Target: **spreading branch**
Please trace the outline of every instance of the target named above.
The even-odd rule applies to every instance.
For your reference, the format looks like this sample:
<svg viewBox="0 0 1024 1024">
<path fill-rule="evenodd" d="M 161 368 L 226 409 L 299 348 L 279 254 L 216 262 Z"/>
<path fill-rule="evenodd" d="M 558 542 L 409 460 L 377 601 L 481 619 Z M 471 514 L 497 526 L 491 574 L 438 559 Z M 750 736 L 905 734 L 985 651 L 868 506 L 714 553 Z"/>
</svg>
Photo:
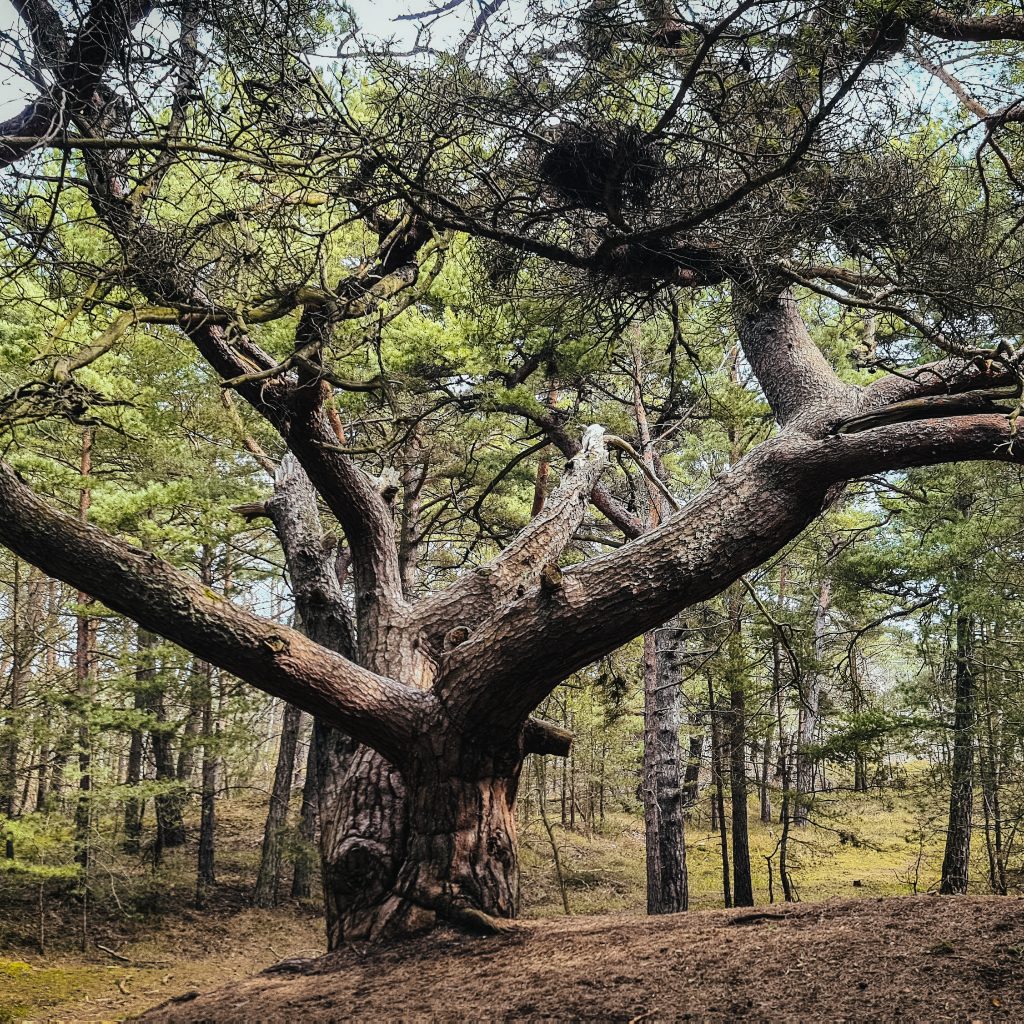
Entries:
<svg viewBox="0 0 1024 1024">
<path fill-rule="evenodd" d="M 8 465 L 0 462 L 0 542 L 48 574 L 90 594 L 115 611 L 261 689 L 282 698 L 343 729 L 398 764 L 421 726 L 427 695 L 365 669 L 284 625 L 253 615 L 208 590 L 201 583 L 152 554 L 136 548 L 59 511 L 28 488 Z"/>
<path fill-rule="evenodd" d="M 422 599 L 414 610 L 413 616 L 433 644 L 441 646 L 445 635 L 455 628 L 461 629 L 460 642 L 481 622 L 500 612 L 502 607 L 525 589 L 535 587 L 545 571 L 554 565 L 583 521 L 592 491 L 607 462 L 603 428 L 595 425 L 586 430 L 578 452 L 568 463 L 560 485 L 548 499 L 543 509 L 494 560 L 465 575 L 445 590 Z"/>
<path fill-rule="evenodd" d="M 788 289 L 763 295 L 734 284 L 733 291 L 734 318 L 743 351 L 778 422 L 793 429 L 810 429 L 850 408 L 855 400 L 856 389 L 842 382 L 808 333 L 793 293 Z"/>
<path fill-rule="evenodd" d="M 717 594 L 745 573 L 774 555 L 820 513 L 837 485 L 861 476 L 908 467 L 975 459 L 1024 462 L 1024 449 L 1014 444 L 1013 426 L 1007 416 L 989 413 L 887 425 L 855 434 L 816 437 L 790 430 L 758 447 L 660 528 L 613 552 L 568 569 L 551 585 L 529 593 L 450 652 L 441 667 L 438 689 L 448 711 L 469 722 L 492 726 L 519 721 L 560 682 L 579 669 L 695 603 Z"/>
</svg>

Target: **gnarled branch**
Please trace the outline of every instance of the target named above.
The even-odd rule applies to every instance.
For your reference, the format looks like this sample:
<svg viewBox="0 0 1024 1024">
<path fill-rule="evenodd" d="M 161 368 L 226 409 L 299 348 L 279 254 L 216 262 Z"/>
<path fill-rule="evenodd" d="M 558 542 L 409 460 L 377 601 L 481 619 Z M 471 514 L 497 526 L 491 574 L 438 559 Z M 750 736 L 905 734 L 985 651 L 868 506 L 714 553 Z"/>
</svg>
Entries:
<svg viewBox="0 0 1024 1024">
<path fill-rule="evenodd" d="M 422 725 L 422 716 L 430 698 L 426 694 L 369 671 L 318 644 L 297 631 L 249 613 L 208 590 L 201 583 L 158 558 L 54 509 L 21 481 L 10 467 L 0 462 L 0 542 L 48 574 L 88 592 L 114 610 L 257 687 L 282 698 L 339 727 L 399 764 Z"/>
<path fill-rule="evenodd" d="M 602 428 L 595 425 L 586 430 L 578 453 L 568 463 L 560 485 L 548 499 L 543 509 L 494 560 L 464 576 L 445 590 L 425 597 L 413 609 L 413 618 L 427 639 L 440 649 L 443 636 L 456 626 L 469 633 L 519 594 L 536 586 L 546 569 L 558 559 L 582 522 L 593 489 L 607 462 Z"/>
<path fill-rule="evenodd" d="M 813 430 L 823 422 L 852 408 L 856 399 L 856 389 L 842 382 L 808 333 L 791 289 L 761 294 L 734 283 L 733 290 L 734 317 L 742 349 L 778 422 L 794 429 Z"/>
</svg>

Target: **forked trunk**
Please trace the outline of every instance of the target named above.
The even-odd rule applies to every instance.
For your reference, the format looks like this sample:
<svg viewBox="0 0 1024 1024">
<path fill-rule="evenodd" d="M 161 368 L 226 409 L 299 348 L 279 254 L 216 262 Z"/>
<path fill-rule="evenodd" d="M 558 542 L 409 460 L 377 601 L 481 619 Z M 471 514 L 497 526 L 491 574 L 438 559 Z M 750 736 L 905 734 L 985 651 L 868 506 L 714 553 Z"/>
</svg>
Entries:
<svg viewBox="0 0 1024 1024">
<path fill-rule="evenodd" d="M 519 901 L 518 848 L 514 811 L 521 761 L 519 754 L 499 758 L 424 750 L 404 779 L 381 756 L 328 729 L 319 738 L 322 815 L 322 852 L 329 949 L 347 942 L 399 937 L 423 931 L 442 921 L 494 930 L 516 915 Z"/>
</svg>

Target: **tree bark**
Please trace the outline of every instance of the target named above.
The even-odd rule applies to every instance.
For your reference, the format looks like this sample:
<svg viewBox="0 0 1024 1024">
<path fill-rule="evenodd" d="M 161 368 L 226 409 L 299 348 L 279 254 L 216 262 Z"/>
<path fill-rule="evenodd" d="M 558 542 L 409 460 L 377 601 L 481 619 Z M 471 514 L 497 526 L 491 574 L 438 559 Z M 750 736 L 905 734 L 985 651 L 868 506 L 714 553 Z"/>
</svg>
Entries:
<svg viewBox="0 0 1024 1024">
<path fill-rule="evenodd" d="M 763 824 L 771 825 L 773 821 L 773 814 L 770 775 L 773 767 L 772 732 L 769 728 L 764 740 L 761 763 L 761 776 L 759 784 L 759 805 L 760 819 Z"/>
<path fill-rule="evenodd" d="M 681 783 L 681 763 L 679 689 L 679 653 L 673 646 L 682 642 L 673 628 L 644 634 L 645 728 L 643 762 L 645 818 L 649 822 L 647 830 L 647 910 L 649 914 L 673 913 L 688 909 L 688 894 L 685 843 L 685 808 Z M 659 632 L 664 639 L 659 647 Z"/>
<path fill-rule="evenodd" d="M 940 892 L 944 894 L 964 894 L 968 889 L 974 786 L 974 754 L 976 711 L 973 640 L 974 620 L 960 608 L 956 617 L 956 649 L 954 730 L 948 826 L 941 875 Z"/>
<path fill-rule="evenodd" d="M 151 651 L 154 641 L 153 634 L 139 628 L 136 637 L 137 656 L 134 683 L 133 707 L 139 716 L 150 707 L 154 670 Z M 136 795 L 132 795 L 125 801 L 124 816 L 124 830 L 125 836 L 123 847 L 126 853 L 139 853 L 145 800 Z M 137 790 L 143 778 L 144 732 L 140 723 L 131 728 L 126 773 L 126 786 Z"/>
<path fill-rule="evenodd" d="M 3 799 L 3 812 L 9 820 L 18 817 L 27 803 L 27 795 L 19 805 L 18 792 L 21 723 L 19 713 L 31 680 L 33 660 L 38 652 L 39 642 L 38 632 L 44 616 L 43 594 L 40 581 L 35 579 L 35 571 L 16 558 L 14 562 L 13 589 L 11 607 L 11 652 L 9 677 L 6 749 L 4 759 L 2 791 Z M 13 836 L 8 836 L 6 844 L 6 856 L 12 860 L 15 855 Z M 41 785 L 45 773 L 45 767 L 40 767 Z"/>
<path fill-rule="evenodd" d="M 748 785 L 746 759 L 746 682 L 743 662 L 741 605 L 739 596 L 734 594 L 729 599 L 730 634 L 727 643 L 727 678 L 730 700 L 728 741 L 729 751 L 733 875 L 734 906 L 754 906 L 749 846 L 748 803 Z"/>
<path fill-rule="evenodd" d="M 867 704 L 858 661 L 859 654 L 854 646 L 850 651 L 849 658 L 852 699 L 852 708 L 855 714 L 862 714 L 865 710 Z M 868 762 L 867 753 L 860 744 L 854 752 L 854 791 L 860 793 L 868 793 Z"/>
<path fill-rule="evenodd" d="M 202 728 L 203 754 L 201 774 L 201 812 L 197 868 L 196 903 L 199 908 L 205 905 L 208 892 L 216 883 L 215 861 L 216 811 L 216 792 L 219 763 L 219 752 L 217 748 L 217 727 L 214 709 L 214 668 L 207 663 L 200 662 L 195 665 L 205 684 L 202 702 Z"/>
<path fill-rule="evenodd" d="M 185 791 L 178 781 L 173 743 L 175 728 L 167 714 L 165 684 L 160 678 L 154 666 L 152 700 L 151 707 L 154 721 L 150 733 L 157 783 L 162 784 L 155 797 L 157 829 L 155 856 L 158 861 L 165 849 L 181 847 L 187 842 L 183 815 Z M 147 644 L 154 645 L 157 638 L 151 634 L 147 637 Z"/>
<path fill-rule="evenodd" d="M 295 759 L 302 711 L 292 705 L 287 705 L 284 711 L 277 762 L 264 832 L 261 859 L 254 894 L 254 903 L 262 908 L 276 906 L 281 867 L 281 848 L 286 826 L 295 769 Z"/>
<path fill-rule="evenodd" d="M 645 723 L 643 760 L 647 874 L 647 908 L 649 915 L 685 911 L 688 905 L 688 886 L 685 839 L 685 806 L 683 796 L 683 768 L 679 734 L 681 726 L 680 692 L 681 658 L 678 646 L 685 642 L 682 630 L 668 627 L 644 634 L 644 703 Z M 649 525 L 654 529 L 661 523 L 664 513 L 663 495 L 650 482 L 663 477 L 652 440 L 643 394 L 643 356 L 638 343 L 633 353 L 633 402 L 641 455 L 646 472 L 649 497 Z M 665 641 L 658 645 L 659 633 Z"/>
<path fill-rule="evenodd" d="M 711 769 L 714 787 L 712 795 L 712 827 L 717 827 L 719 831 L 724 907 L 729 908 L 733 906 L 730 872 L 728 835 L 725 814 L 723 753 L 724 745 L 724 732 L 720 718 L 720 712 L 710 673 L 708 679 L 709 713 L 711 725 Z"/>
<path fill-rule="evenodd" d="M 309 744 L 302 795 L 298 833 L 299 843 L 295 859 L 291 894 L 294 899 L 309 899 L 312 890 L 311 879 L 313 867 L 313 854 L 318 814 L 317 756 L 316 745 L 316 728 L 314 723 L 309 739 Z"/>
<path fill-rule="evenodd" d="M 76 633 L 74 667 L 77 695 L 81 703 L 78 735 L 79 791 L 75 815 L 75 861 L 86 875 L 90 866 L 92 765 L 92 734 L 89 709 L 93 687 L 93 653 L 95 629 L 94 619 L 80 612 L 76 617 Z M 86 523 L 91 502 L 89 479 L 92 469 L 93 428 L 84 428 L 82 435 L 80 461 L 79 522 Z M 80 589 L 77 595 L 78 606 L 87 605 L 93 599 Z"/>
<path fill-rule="evenodd" d="M 823 682 L 824 643 L 831 603 L 831 581 L 825 576 L 820 582 L 818 596 L 815 607 L 811 664 L 801 676 L 799 692 L 798 744 L 796 754 L 796 791 L 795 806 L 792 818 L 794 826 L 803 827 L 809 823 L 815 788 L 816 761 L 810 750 L 816 739 L 819 707 Z"/>
</svg>

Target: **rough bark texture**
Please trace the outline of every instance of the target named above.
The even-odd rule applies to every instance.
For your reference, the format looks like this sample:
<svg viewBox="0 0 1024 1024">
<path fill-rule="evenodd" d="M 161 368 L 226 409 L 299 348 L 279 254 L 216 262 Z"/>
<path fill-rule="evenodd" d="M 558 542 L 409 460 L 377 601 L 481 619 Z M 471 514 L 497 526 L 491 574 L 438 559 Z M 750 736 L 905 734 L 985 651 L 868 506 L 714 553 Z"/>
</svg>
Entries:
<svg viewBox="0 0 1024 1024">
<path fill-rule="evenodd" d="M 965 893 L 968 887 L 974 788 L 974 750 L 977 712 L 973 657 L 973 619 L 962 612 L 956 618 L 955 706 L 953 730 L 953 746 L 948 827 L 941 873 L 940 892 L 946 894 Z"/>
<path fill-rule="evenodd" d="M 683 642 L 677 629 L 668 628 L 646 634 L 644 639 L 645 725 L 643 767 L 645 790 L 651 791 L 645 798 L 645 813 L 653 818 L 653 827 L 648 826 L 647 869 L 647 909 L 649 914 L 673 913 L 688 909 L 688 895 L 685 840 L 685 805 L 681 779 L 681 764 L 679 688 L 681 653 L 677 646 Z"/>
<path fill-rule="evenodd" d="M 257 906 L 270 907 L 276 904 L 282 861 L 281 851 L 287 820 L 295 769 L 295 761 L 302 710 L 288 704 L 284 709 L 276 768 L 264 831 L 261 857 L 254 894 L 254 902 Z"/>
<path fill-rule="evenodd" d="M 831 581 L 824 577 L 820 583 L 818 598 L 815 605 L 811 662 L 806 671 L 802 673 L 799 688 L 798 742 L 796 752 L 796 793 L 792 824 L 802 827 L 809 823 L 815 788 L 816 761 L 810 749 L 817 740 L 819 708 L 824 680 L 824 645 L 831 600 Z"/>
</svg>

